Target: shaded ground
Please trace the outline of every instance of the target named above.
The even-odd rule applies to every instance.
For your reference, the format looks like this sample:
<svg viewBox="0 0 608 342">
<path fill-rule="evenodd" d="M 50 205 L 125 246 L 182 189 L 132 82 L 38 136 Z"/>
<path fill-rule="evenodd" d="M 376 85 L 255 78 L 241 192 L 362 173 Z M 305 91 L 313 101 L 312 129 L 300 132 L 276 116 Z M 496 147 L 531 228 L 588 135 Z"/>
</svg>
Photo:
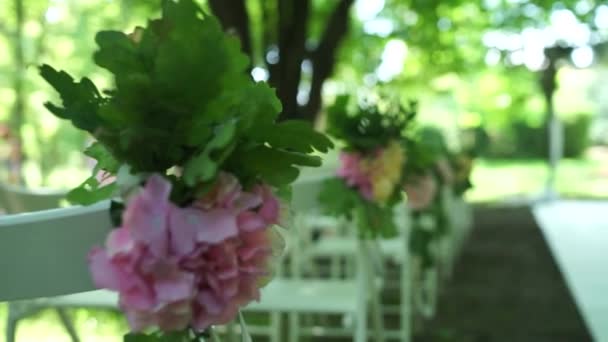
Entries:
<svg viewBox="0 0 608 342">
<path fill-rule="evenodd" d="M 540 231 L 528 207 L 512 208 L 476 208 L 475 213 L 475 227 L 456 265 L 453 276 L 443 287 L 436 318 L 424 328 L 431 335 L 415 341 L 502 342 L 582 342 L 592 340 L 574 303 L 573 299 Z"/>
</svg>

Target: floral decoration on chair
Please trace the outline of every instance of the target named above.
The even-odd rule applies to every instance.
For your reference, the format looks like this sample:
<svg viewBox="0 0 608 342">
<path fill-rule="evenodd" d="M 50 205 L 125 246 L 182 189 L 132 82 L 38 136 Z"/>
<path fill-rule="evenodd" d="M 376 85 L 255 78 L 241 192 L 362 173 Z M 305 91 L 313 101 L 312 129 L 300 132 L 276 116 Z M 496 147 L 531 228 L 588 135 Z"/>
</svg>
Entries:
<svg viewBox="0 0 608 342">
<path fill-rule="evenodd" d="M 240 51 L 238 40 L 225 34 L 215 18 L 205 13 L 191 0 L 164 0 L 162 4 L 162 17 L 129 34 L 113 31 L 100 31 L 95 38 L 99 48 L 94 57 L 96 64 L 108 70 L 114 76 L 115 88 L 101 92 L 87 77 L 77 82 L 68 74 L 43 64 L 40 74 L 60 93 L 62 105 L 47 103 L 46 107 L 57 116 L 92 134 L 96 141 L 84 153 L 97 161 L 92 176 L 69 194 L 69 200 L 79 204 L 89 204 L 100 200 L 123 198 L 123 202 L 113 202 L 111 212 L 117 228 L 110 233 L 104 247 L 94 247 L 89 256 L 90 270 L 97 286 L 119 292 L 121 310 L 125 312 L 132 330 L 137 333 L 153 326 L 161 330 L 151 334 L 129 334 L 147 341 L 161 340 L 194 341 L 211 326 L 232 321 L 241 307 L 260 297 L 260 287 L 268 281 L 273 243 L 273 225 L 280 224 L 283 202 L 279 197 L 297 177 L 301 166 L 320 167 L 321 158 L 310 154 L 315 151 L 326 152 L 333 145 L 327 137 L 314 131 L 310 124 L 299 121 L 276 122 L 282 107 L 273 90 L 264 83 L 255 83 L 247 73 L 249 61 Z"/>
<path fill-rule="evenodd" d="M 409 157 L 405 170 L 403 189 L 407 196 L 408 203 L 412 213 L 412 229 L 410 235 L 410 249 L 413 254 L 420 257 L 423 268 L 429 268 L 435 266 L 436 258 L 432 245 L 450 231 L 451 223 L 446 211 L 445 198 L 442 194 L 442 189 L 451 188 L 455 194 L 459 196 L 471 186 L 468 180 L 471 169 L 471 163 L 466 159 L 469 154 L 463 153 L 455 154 L 449 150 L 446 142 L 441 131 L 431 127 L 420 127 L 406 143 Z"/>
<path fill-rule="evenodd" d="M 390 237 L 397 233 L 392 211 L 394 205 L 401 200 L 401 189 L 402 177 L 406 160 L 406 152 L 402 143 L 408 126 L 415 114 L 414 103 L 409 110 L 395 100 L 391 101 L 385 99 L 365 100 L 354 106 L 348 95 L 337 98 L 335 103 L 328 111 L 328 133 L 340 141 L 344 146 L 340 155 L 340 165 L 336 173 L 336 177 L 327 181 L 321 194 L 320 199 L 328 212 L 334 215 L 344 215 L 357 218 L 360 237 L 371 238 L 379 236 Z"/>
</svg>

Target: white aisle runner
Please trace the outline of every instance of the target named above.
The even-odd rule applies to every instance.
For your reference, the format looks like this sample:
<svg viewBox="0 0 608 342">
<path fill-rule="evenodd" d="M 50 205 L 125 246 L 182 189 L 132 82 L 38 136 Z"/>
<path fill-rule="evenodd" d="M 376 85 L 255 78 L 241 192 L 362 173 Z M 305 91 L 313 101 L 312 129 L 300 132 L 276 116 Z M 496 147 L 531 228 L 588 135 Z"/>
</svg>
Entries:
<svg viewBox="0 0 608 342">
<path fill-rule="evenodd" d="M 546 239 L 580 311 L 593 337 L 596 342 L 608 342 L 608 202 L 584 201 L 557 201 L 534 205 L 533 209 L 534 215 Z"/>
</svg>

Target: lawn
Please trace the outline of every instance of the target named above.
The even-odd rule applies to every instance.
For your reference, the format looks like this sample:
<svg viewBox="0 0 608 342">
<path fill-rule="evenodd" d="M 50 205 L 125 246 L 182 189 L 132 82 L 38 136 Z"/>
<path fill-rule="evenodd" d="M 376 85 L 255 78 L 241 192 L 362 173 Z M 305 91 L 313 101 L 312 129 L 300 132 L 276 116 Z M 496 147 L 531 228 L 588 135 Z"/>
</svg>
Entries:
<svg viewBox="0 0 608 342">
<path fill-rule="evenodd" d="M 83 342 L 117 342 L 122 341 L 122 334 L 127 331 L 126 323 L 118 312 L 105 311 L 101 310 L 73 309 L 69 312 Z M 53 310 L 44 310 L 19 322 L 16 341 L 27 342 L 69 342 L 70 340 L 68 335 L 60 324 L 59 320 L 56 314 Z M 7 310 L 6 304 L 0 304 L 0 339 L 4 339 Z"/>
<path fill-rule="evenodd" d="M 540 195 L 544 189 L 548 173 L 546 163 L 541 160 L 487 160 L 481 159 L 476 161 L 471 180 L 475 187 L 466 193 L 467 199 L 473 202 L 492 202 L 501 201 L 506 199 L 529 198 Z M 584 159 L 566 159 L 560 163 L 557 174 L 556 187 L 561 196 L 579 198 L 608 198 L 608 165 L 598 160 Z"/>
</svg>

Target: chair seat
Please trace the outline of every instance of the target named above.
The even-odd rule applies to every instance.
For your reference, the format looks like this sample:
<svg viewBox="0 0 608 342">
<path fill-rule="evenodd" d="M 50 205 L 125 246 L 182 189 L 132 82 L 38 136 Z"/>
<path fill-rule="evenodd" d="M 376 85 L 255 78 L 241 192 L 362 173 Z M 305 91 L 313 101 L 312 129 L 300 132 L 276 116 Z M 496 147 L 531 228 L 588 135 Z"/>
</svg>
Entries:
<svg viewBox="0 0 608 342">
<path fill-rule="evenodd" d="M 274 311 L 308 313 L 354 313 L 357 309 L 357 289 L 355 281 L 335 280 L 288 279 L 275 279 L 264 288 L 262 290 L 261 302 L 254 302 L 247 306 L 245 310 L 254 311 Z"/>
<path fill-rule="evenodd" d="M 358 242 L 355 238 L 341 237 L 325 237 L 321 239 L 307 250 L 310 256 L 317 257 L 346 256 L 355 254 L 359 252 L 358 246 Z M 406 248 L 402 237 L 396 237 L 398 238 L 378 240 L 378 242 L 384 256 L 394 258 L 400 261 L 405 259 Z"/>
</svg>

